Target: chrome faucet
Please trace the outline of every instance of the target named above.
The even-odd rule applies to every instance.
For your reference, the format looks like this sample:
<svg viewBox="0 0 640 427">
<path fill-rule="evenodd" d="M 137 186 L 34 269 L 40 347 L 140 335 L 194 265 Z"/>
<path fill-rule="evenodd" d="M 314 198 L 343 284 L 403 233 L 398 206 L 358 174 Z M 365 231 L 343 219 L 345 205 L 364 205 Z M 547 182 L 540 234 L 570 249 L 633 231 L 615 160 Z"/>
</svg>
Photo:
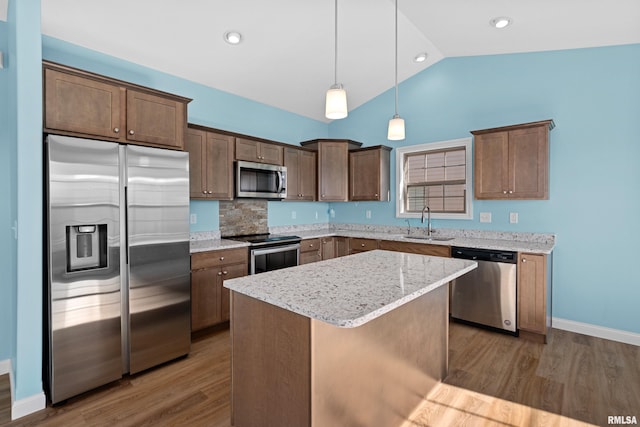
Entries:
<svg viewBox="0 0 640 427">
<path fill-rule="evenodd" d="M 410 235 L 411 231 L 411 227 L 409 219 L 408 218 L 406 219 L 405 220 L 408 226 L 407 233 L 407 235 Z"/>
<path fill-rule="evenodd" d="M 431 225 L 431 216 L 430 209 L 428 205 L 425 205 L 422 211 L 422 216 L 421 221 L 424 225 L 425 219 L 425 210 L 427 213 L 427 237 L 431 237 L 432 230 Z"/>
</svg>

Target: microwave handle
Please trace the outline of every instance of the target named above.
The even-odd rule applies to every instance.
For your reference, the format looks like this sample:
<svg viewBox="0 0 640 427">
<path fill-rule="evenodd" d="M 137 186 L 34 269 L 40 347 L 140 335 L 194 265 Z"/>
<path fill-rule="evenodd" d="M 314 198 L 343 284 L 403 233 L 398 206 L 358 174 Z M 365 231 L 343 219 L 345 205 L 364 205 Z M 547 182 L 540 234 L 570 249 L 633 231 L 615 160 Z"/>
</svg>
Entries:
<svg viewBox="0 0 640 427">
<path fill-rule="evenodd" d="M 277 193 L 282 193 L 284 184 L 283 176 L 281 171 L 277 171 Z"/>
</svg>

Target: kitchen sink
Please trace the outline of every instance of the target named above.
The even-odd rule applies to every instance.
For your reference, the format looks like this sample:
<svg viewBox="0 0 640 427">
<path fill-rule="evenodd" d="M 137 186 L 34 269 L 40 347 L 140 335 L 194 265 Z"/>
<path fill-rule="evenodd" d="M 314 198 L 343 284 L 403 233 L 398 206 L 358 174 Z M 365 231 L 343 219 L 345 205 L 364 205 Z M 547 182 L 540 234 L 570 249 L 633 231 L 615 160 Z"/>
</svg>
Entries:
<svg viewBox="0 0 640 427">
<path fill-rule="evenodd" d="M 453 237 L 431 236 L 408 235 L 403 235 L 402 238 L 409 239 L 414 239 L 430 241 L 449 241 L 454 239 Z"/>
</svg>

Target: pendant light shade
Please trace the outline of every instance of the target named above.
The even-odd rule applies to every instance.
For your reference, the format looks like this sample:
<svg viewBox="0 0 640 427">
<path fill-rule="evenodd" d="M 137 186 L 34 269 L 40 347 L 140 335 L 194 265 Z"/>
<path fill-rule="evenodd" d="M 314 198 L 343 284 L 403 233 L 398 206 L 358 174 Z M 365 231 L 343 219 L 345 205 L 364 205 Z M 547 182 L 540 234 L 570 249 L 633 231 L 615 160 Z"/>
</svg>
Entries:
<svg viewBox="0 0 640 427">
<path fill-rule="evenodd" d="M 325 109 L 325 117 L 329 119 L 341 119 L 347 117 L 348 112 L 346 92 L 341 84 L 337 83 L 338 36 L 338 15 L 337 0 L 334 1 L 335 9 L 335 26 L 334 51 L 335 55 L 334 62 L 334 84 L 329 89 L 326 94 Z"/>
<path fill-rule="evenodd" d="M 346 92 L 340 84 L 335 84 L 327 91 L 326 96 L 325 116 L 329 119 L 341 119 L 348 116 Z"/>
<path fill-rule="evenodd" d="M 398 0 L 395 0 L 395 113 L 388 125 L 388 134 L 387 138 L 390 140 L 405 140 L 405 126 L 404 119 L 401 118 L 398 113 Z"/>
<path fill-rule="evenodd" d="M 388 137 L 387 135 L 388 140 L 405 140 L 405 127 L 404 120 L 400 116 L 396 114 L 389 122 L 388 127 Z"/>
</svg>

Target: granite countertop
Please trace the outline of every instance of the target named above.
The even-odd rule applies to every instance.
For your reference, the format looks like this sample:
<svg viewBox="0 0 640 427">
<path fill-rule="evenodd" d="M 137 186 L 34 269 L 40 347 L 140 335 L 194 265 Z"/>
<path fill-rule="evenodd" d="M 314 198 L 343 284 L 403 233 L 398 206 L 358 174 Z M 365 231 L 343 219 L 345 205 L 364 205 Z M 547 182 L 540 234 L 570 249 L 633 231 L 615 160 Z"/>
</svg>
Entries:
<svg viewBox="0 0 640 427">
<path fill-rule="evenodd" d="M 241 247 L 247 247 L 250 245 L 248 243 L 226 239 L 204 239 L 200 240 L 190 240 L 190 254 L 202 252 L 225 249 L 229 249 Z"/>
<path fill-rule="evenodd" d="M 224 281 L 224 286 L 231 290 L 313 319 L 322 321 L 338 327 L 358 327 L 428 292 L 477 267 L 476 261 L 376 250 L 348 256 Z"/>
<path fill-rule="evenodd" d="M 509 233 L 502 233 L 502 238 L 488 238 L 463 236 L 450 236 L 454 239 L 444 241 L 406 238 L 406 234 L 402 234 L 371 231 L 318 229 L 293 232 L 292 233 L 304 239 L 316 238 L 336 236 L 362 238 L 429 244 L 433 245 L 454 246 L 483 249 L 499 250 L 546 254 L 550 254 L 554 247 L 554 243 L 547 241 L 535 241 L 519 240 L 512 238 Z M 444 237 L 448 234 L 440 234 L 436 231 L 434 236 Z M 420 235 L 415 231 L 412 227 L 412 233 L 416 235 Z"/>
</svg>

